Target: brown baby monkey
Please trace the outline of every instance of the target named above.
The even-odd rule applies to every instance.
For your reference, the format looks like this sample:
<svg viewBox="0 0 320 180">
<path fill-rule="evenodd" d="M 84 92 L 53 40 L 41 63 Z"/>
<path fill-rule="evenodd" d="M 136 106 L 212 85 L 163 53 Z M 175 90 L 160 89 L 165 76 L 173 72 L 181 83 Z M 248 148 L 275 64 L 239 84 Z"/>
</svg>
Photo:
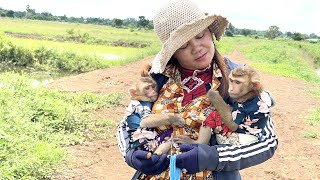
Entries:
<svg viewBox="0 0 320 180">
<path fill-rule="evenodd" d="M 141 77 L 134 88 L 130 88 L 129 91 L 131 98 L 131 100 L 144 101 L 154 102 L 157 100 L 158 96 L 157 85 L 155 81 L 150 77 Z M 143 128 L 154 128 L 162 126 L 169 125 L 180 127 L 183 127 L 185 123 L 184 119 L 182 119 L 180 115 L 169 113 L 165 114 L 149 114 L 140 120 L 140 127 Z M 154 153 L 160 155 L 169 151 L 171 145 L 171 141 L 166 141 L 168 142 L 163 143 L 157 147 Z M 152 156 L 150 152 L 147 156 L 148 158 Z"/>
<path fill-rule="evenodd" d="M 246 101 L 254 97 L 260 96 L 263 89 L 260 82 L 260 78 L 258 74 L 255 69 L 249 66 L 241 66 L 231 71 L 229 75 L 229 85 L 228 92 L 230 97 L 236 102 L 241 103 Z M 226 103 L 220 95 L 219 92 L 212 89 L 208 91 L 207 96 L 211 103 L 216 109 L 219 115 L 221 120 L 226 127 L 231 131 L 229 132 L 234 132 L 239 128 L 239 124 L 235 123 L 232 117 L 232 113 L 235 109 L 232 110 L 232 107 Z M 213 128 L 213 132 L 215 127 L 209 127 L 201 126 L 197 143 L 204 143 L 210 140 L 211 132 L 211 128 Z"/>
</svg>

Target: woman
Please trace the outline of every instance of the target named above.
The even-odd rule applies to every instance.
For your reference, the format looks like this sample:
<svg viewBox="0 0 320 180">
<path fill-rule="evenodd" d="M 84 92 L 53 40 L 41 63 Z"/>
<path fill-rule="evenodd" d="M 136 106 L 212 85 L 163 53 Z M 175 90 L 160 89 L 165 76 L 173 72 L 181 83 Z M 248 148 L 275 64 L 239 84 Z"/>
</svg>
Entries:
<svg viewBox="0 0 320 180">
<path fill-rule="evenodd" d="M 170 112 L 183 114 L 183 116 L 189 124 L 202 122 L 208 115 L 210 111 L 210 107 L 205 96 L 209 89 L 217 89 L 227 102 L 231 102 L 227 92 L 228 86 L 227 75 L 230 70 L 237 66 L 229 60 L 221 56 L 215 48 L 212 33 L 218 41 L 223 34 L 229 22 L 223 16 L 207 16 L 200 10 L 196 4 L 188 0 L 172 0 L 158 11 L 154 18 L 154 22 L 155 30 L 162 44 L 162 48 L 153 61 L 149 73 L 157 82 L 160 92 L 158 100 L 155 102 L 152 109 L 154 113 L 166 113 Z M 214 140 L 211 142 L 211 146 L 202 144 L 184 144 L 179 146 L 183 153 L 177 155 L 176 164 L 180 169 L 185 169 L 188 174 L 191 174 L 205 170 L 209 170 L 214 171 L 214 179 L 241 179 L 239 170 L 261 163 L 272 157 L 277 148 L 278 142 L 277 138 L 274 132 L 272 120 L 269 118 L 265 131 L 267 132 L 262 141 L 239 146 L 231 145 L 215 145 Z M 164 153 L 162 156 L 154 155 L 147 160 L 145 151 L 131 149 L 127 135 L 126 128 L 126 124 L 122 123 L 119 127 L 117 133 L 120 150 L 125 158 L 126 163 L 137 170 L 146 174 L 159 174 L 168 168 L 169 161 Z M 178 142 L 188 142 L 190 136 L 182 135 L 174 136 L 174 140 Z M 140 176 L 138 171 L 133 178 L 133 180 Z M 192 128 L 189 132 L 194 132 Z"/>
</svg>

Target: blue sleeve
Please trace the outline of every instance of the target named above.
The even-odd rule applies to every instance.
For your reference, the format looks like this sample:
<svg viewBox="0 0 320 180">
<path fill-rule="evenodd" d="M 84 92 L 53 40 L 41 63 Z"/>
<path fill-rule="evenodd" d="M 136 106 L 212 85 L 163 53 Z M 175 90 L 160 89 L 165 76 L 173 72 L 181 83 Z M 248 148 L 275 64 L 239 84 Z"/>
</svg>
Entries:
<svg viewBox="0 0 320 180">
<path fill-rule="evenodd" d="M 126 121 L 127 121 L 129 129 L 128 131 L 132 132 L 133 131 L 137 130 L 138 127 L 140 127 L 140 123 L 141 119 L 139 115 L 136 113 L 134 113 L 128 116 Z"/>
<path fill-rule="evenodd" d="M 121 153 L 126 163 L 131 167 L 135 168 L 132 163 L 131 158 L 132 160 L 132 153 L 134 152 L 134 148 L 130 148 L 130 138 L 129 133 L 127 129 L 129 129 L 129 126 L 125 119 L 119 124 L 119 125 L 117 128 L 116 137 L 118 142 L 118 146 Z M 140 120 L 140 118 L 137 114 L 133 114 L 128 117 L 129 119 L 129 121 L 135 122 L 137 119 Z M 135 123 L 133 123 L 132 127 L 135 126 Z"/>
<path fill-rule="evenodd" d="M 169 78 L 161 74 L 152 74 L 153 79 L 157 82 L 158 91 L 160 91 L 163 85 L 167 82 Z"/>
<path fill-rule="evenodd" d="M 210 152 L 211 160 L 206 159 L 206 160 L 202 159 L 202 163 L 200 166 L 206 167 L 210 170 L 215 171 L 232 171 L 244 169 L 261 163 L 271 158 L 274 154 L 278 146 L 278 139 L 274 131 L 274 126 L 271 118 L 269 118 L 266 125 L 264 129 L 265 133 L 261 141 L 251 143 L 239 146 L 235 145 L 216 145 L 209 147 L 211 148 L 204 151 Z"/>
</svg>

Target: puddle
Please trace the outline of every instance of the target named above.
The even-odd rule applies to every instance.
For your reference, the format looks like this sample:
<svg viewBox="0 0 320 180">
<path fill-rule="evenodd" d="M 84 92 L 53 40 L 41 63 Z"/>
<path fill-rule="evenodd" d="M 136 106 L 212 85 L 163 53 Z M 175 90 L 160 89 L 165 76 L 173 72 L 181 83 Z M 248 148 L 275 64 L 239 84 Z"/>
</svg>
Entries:
<svg viewBox="0 0 320 180">
<path fill-rule="evenodd" d="M 320 77 L 320 69 L 316 69 L 316 72 L 319 77 Z"/>
<path fill-rule="evenodd" d="M 123 57 L 112 54 L 109 54 L 97 53 L 96 55 L 101 57 L 105 59 L 106 60 L 118 60 L 119 59 Z"/>
</svg>

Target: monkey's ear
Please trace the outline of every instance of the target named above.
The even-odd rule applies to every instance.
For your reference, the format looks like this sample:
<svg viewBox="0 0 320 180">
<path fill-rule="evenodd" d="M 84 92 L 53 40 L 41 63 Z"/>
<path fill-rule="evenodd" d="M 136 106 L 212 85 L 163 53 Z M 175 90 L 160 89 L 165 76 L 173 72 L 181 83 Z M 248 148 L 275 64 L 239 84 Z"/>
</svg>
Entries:
<svg viewBox="0 0 320 180">
<path fill-rule="evenodd" d="M 259 88 L 261 85 L 260 81 L 256 80 L 252 82 L 254 88 Z"/>
<path fill-rule="evenodd" d="M 136 92 L 137 94 L 136 89 L 132 88 L 130 88 L 129 91 L 130 96 L 132 97 L 136 97 L 137 95 L 136 96 Z"/>
</svg>

